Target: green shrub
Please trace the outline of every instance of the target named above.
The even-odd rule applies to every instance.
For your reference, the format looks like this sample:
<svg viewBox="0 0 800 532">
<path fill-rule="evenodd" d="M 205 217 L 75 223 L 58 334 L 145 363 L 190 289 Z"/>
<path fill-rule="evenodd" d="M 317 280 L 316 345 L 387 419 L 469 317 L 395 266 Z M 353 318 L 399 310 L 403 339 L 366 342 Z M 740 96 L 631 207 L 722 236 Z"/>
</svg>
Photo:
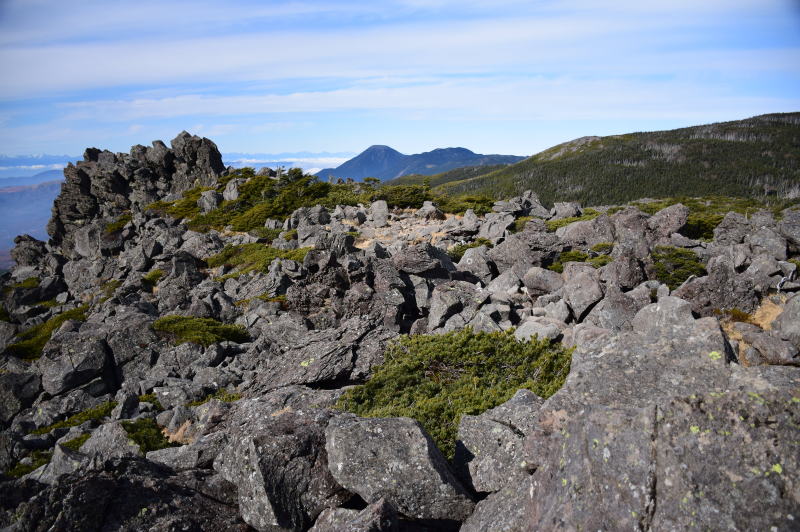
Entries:
<svg viewBox="0 0 800 532">
<path fill-rule="evenodd" d="M 423 206 L 424 201 L 431 201 L 435 199 L 430 195 L 428 187 L 421 185 L 390 185 L 379 188 L 373 195 L 372 200 L 385 200 L 390 207 L 411 208 L 419 208 Z"/>
<path fill-rule="evenodd" d="M 90 438 L 91 434 L 90 433 L 86 433 L 79 436 L 61 444 L 64 447 L 73 451 L 79 451 L 81 446 Z"/>
<path fill-rule="evenodd" d="M 171 443 L 166 437 L 153 419 L 145 418 L 141 418 L 133 421 L 123 421 L 122 425 L 127 433 L 129 438 L 137 444 L 143 454 L 153 451 L 171 447 L 176 447 L 181 445 L 177 443 Z"/>
<path fill-rule="evenodd" d="M 554 233 L 558 228 L 563 227 L 575 222 L 592 220 L 602 214 L 594 209 L 588 208 L 583 210 L 582 215 L 577 217 L 571 217 L 555 220 L 550 220 L 546 221 L 547 230 Z"/>
<path fill-rule="evenodd" d="M 213 399 L 215 399 L 224 402 L 234 402 L 239 400 L 242 398 L 241 394 L 228 392 L 225 388 L 221 388 L 199 400 L 187 403 L 186 406 L 191 407 L 199 406 L 208 402 Z"/>
<path fill-rule="evenodd" d="M 691 250 L 669 246 L 657 246 L 652 254 L 653 264 L 656 279 L 670 287 L 671 290 L 676 289 L 688 279 L 691 275 L 700 276 L 705 275 L 706 271 L 699 257 Z"/>
<path fill-rule="evenodd" d="M 451 247 L 447 252 L 453 262 L 459 262 L 467 250 L 476 247 L 485 246 L 489 248 L 494 247 L 491 241 L 485 238 L 479 238 L 470 243 L 460 244 Z"/>
<path fill-rule="evenodd" d="M 245 328 L 239 325 L 230 325 L 208 318 L 189 317 L 170 315 L 155 320 L 152 326 L 155 331 L 165 333 L 173 338 L 176 345 L 189 342 L 205 346 L 227 340 L 239 343 L 247 342 L 250 338 Z"/>
<path fill-rule="evenodd" d="M 266 240 L 270 242 L 279 236 L 282 231 L 281 229 L 269 229 L 265 227 L 257 227 L 257 228 L 250 230 L 249 233 L 259 238 Z"/>
<path fill-rule="evenodd" d="M 491 211 L 494 204 L 494 200 L 488 196 L 480 195 L 463 195 L 457 196 L 437 195 L 434 200 L 443 212 L 457 214 L 462 214 L 471 208 L 476 215 L 481 216 Z"/>
<path fill-rule="evenodd" d="M 296 229 L 291 229 L 285 232 L 284 231 L 283 237 L 285 241 L 289 241 L 294 240 L 298 238 L 298 234 Z"/>
<path fill-rule="evenodd" d="M 595 253 L 606 254 L 610 254 L 613 250 L 614 244 L 611 242 L 603 242 L 596 244 L 589 249 Z"/>
<path fill-rule="evenodd" d="M 155 269 L 143 276 L 142 281 L 144 286 L 151 290 L 154 288 L 165 274 L 165 272 L 161 269 Z"/>
<path fill-rule="evenodd" d="M 38 277 L 31 277 L 26 279 L 21 282 L 10 285 L 12 289 L 30 289 L 35 288 L 39 286 L 41 281 Z"/>
<path fill-rule="evenodd" d="M 31 434 L 43 435 L 48 433 L 57 428 L 68 428 L 80 425 L 85 422 L 91 420 L 99 421 L 109 416 L 114 408 L 118 405 L 116 401 L 108 401 L 74 415 L 66 419 L 32 431 Z"/>
<path fill-rule="evenodd" d="M 102 301 L 106 301 L 112 297 L 118 288 L 122 285 L 122 281 L 114 279 L 103 284 L 101 290 L 103 294 L 103 298 Z"/>
<path fill-rule="evenodd" d="M 445 455 L 453 457 L 458 424 L 462 414 L 477 414 L 506 402 L 519 388 L 526 388 L 546 399 L 561 387 L 569 371 L 572 350 L 546 340 L 525 342 L 516 341 L 512 331 L 485 333 L 465 329 L 441 335 L 401 336 L 388 346 L 383 364 L 376 368 L 368 383 L 346 390 L 336 405 L 363 417 L 410 417 L 419 421 Z"/>
<path fill-rule="evenodd" d="M 18 463 L 5 473 L 8 477 L 15 478 L 19 478 L 34 471 L 40 467 L 49 463 L 52 458 L 52 451 L 35 450 L 29 456 L 33 461 L 29 464 L 25 465 L 25 464 Z"/>
<path fill-rule="evenodd" d="M 159 411 L 163 411 L 164 409 L 160 402 L 157 398 L 155 394 L 152 393 L 148 394 L 143 394 L 138 396 L 139 402 L 146 402 L 151 404 Z"/>
<path fill-rule="evenodd" d="M 737 308 L 732 308 L 730 309 L 713 309 L 713 313 L 721 319 L 733 322 L 754 323 L 754 319 L 752 315 Z"/>
<path fill-rule="evenodd" d="M 591 264 L 594 268 L 600 268 L 612 262 L 613 262 L 613 258 L 608 255 L 602 255 L 602 254 L 595 257 L 590 258 L 587 262 Z"/>
<path fill-rule="evenodd" d="M 692 213 L 688 216 L 686 225 L 681 232 L 689 238 L 706 241 L 712 241 L 714 236 L 713 230 L 720 224 L 724 217 L 724 214 L 706 213 Z"/>
<path fill-rule="evenodd" d="M 212 268 L 224 265 L 237 268 L 236 272 L 224 276 L 224 278 L 236 277 L 253 271 L 268 272 L 270 265 L 275 258 L 294 260 L 301 263 L 311 248 L 303 248 L 291 250 L 283 250 L 257 243 L 234 245 L 228 245 L 219 253 L 207 258 L 205 263 Z"/>
<path fill-rule="evenodd" d="M 795 275 L 800 275 L 800 259 L 788 259 L 787 262 L 794 264 L 797 268 L 797 274 Z"/>
<path fill-rule="evenodd" d="M 110 223 L 105 226 L 105 233 L 109 235 L 116 233 L 122 230 L 128 223 L 132 221 L 132 215 L 129 213 L 125 213 L 120 216 L 113 222 Z"/>
<path fill-rule="evenodd" d="M 514 223 L 509 230 L 513 233 L 517 233 L 522 231 L 527 223 L 534 218 L 531 216 L 522 216 L 515 219 Z"/>
<path fill-rule="evenodd" d="M 86 321 L 86 311 L 90 308 L 86 305 L 62 313 L 52 317 L 46 321 L 27 330 L 17 335 L 19 341 L 7 347 L 5 353 L 20 358 L 27 360 L 33 360 L 39 358 L 45 345 L 50 339 L 53 333 L 66 321 L 71 319 L 81 321 Z"/>
<path fill-rule="evenodd" d="M 549 269 L 559 273 L 563 273 L 564 264 L 568 262 L 585 262 L 590 259 L 588 254 L 577 250 L 572 250 L 570 251 L 561 252 L 556 262 L 547 267 Z"/>
</svg>

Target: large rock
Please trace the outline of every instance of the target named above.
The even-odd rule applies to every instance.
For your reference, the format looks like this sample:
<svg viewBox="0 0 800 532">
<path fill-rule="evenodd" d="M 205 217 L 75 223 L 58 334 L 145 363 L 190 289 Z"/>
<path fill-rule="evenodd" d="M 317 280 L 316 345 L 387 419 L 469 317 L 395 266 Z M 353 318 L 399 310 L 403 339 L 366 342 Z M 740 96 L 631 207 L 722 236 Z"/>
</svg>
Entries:
<svg viewBox="0 0 800 532">
<path fill-rule="evenodd" d="M 332 421 L 326 431 L 326 445 L 330 470 L 336 480 L 347 489 L 358 494 L 368 503 L 375 502 L 382 497 L 394 505 L 402 513 L 415 518 L 454 522 L 460 522 L 467 518 L 474 508 L 474 503 L 465 489 L 450 471 L 446 461 L 417 421 L 406 418 L 387 418 L 361 419 L 353 417 L 343 417 Z"/>
<path fill-rule="evenodd" d="M 564 280 L 560 273 L 539 267 L 531 267 L 525 274 L 522 279 L 523 282 L 528 291 L 528 294 L 533 297 L 551 293 L 560 289 L 564 284 Z"/>
<path fill-rule="evenodd" d="M 427 243 L 409 247 L 393 255 L 392 260 L 396 268 L 402 272 L 427 276 L 436 275 L 443 276 L 456 269 L 447 253 Z"/>
<path fill-rule="evenodd" d="M 566 279 L 563 288 L 564 299 L 577 319 L 581 320 L 587 311 L 597 302 L 603 298 L 603 292 L 599 282 L 600 274 L 592 265 L 585 263 L 570 262 L 565 265 L 563 277 Z"/>
<path fill-rule="evenodd" d="M 454 461 L 460 476 L 470 487 L 479 492 L 492 492 L 501 490 L 508 482 L 510 478 L 521 474 L 520 462 L 523 437 L 532 430 L 534 416 L 544 401 L 528 390 L 519 390 L 510 400 L 495 408 L 476 416 L 463 415 L 460 421 Z"/>
<path fill-rule="evenodd" d="M 25 372 L 0 372 L 0 424 L 8 423 L 17 414 L 22 410 L 30 405 L 41 391 L 41 378 L 38 374 Z"/>
<path fill-rule="evenodd" d="M 782 312 L 772 324 L 773 329 L 782 337 L 792 342 L 796 347 L 800 348 L 800 295 L 796 295 L 788 300 Z"/>
<path fill-rule="evenodd" d="M 464 325 L 474 317 L 478 309 L 489 297 L 488 291 L 481 290 L 471 283 L 463 281 L 450 281 L 436 286 L 432 294 L 427 326 L 429 333 L 443 326 L 454 316 L 460 315 Z"/>
<path fill-rule="evenodd" d="M 488 249 L 484 246 L 480 246 L 473 248 L 467 249 L 457 266 L 460 271 L 468 272 L 472 274 L 485 284 L 488 284 L 497 273 L 497 269 L 493 262 L 489 258 L 487 253 Z"/>
<path fill-rule="evenodd" d="M 370 211 L 372 218 L 373 225 L 376 227 L 383 227 L 388 225 L 388 220 L 389 214 L 388 205 L 385 200 L 377 200 L 371 204 Z"/>
<path fill-rule="evenodd" d="M 223 450 L 214 462 L 214 468 L 227 480 L 238 487 L 239 508 L 243 519 L 251 526 L 260 531 L 283 530 L 307 530 L 325 508 L 340 506 L 349 496 L 334 479 L 328 469 L 324 431 L 330 415 L 319 412 L 294 412 L 290 410 L 268 412 L 263 404 L 253 403 L 238 405 L 237 411 L 248 417 L 251 422 L 239 424 L 245 431 L 230 434 L 231 443 Z"/>
<path fill-rule="evenodd" d="M 689 208 L 679 203 L 661 210 L 656 213 L 647 220 L 647 226 L 650 232 L 650 238 L 653 243 L 665 242 L 673 233 L 677 233 L 687 224 L 689 212 Z"/>
<path fill-rule="evenodd" d="M 42 388 L 51 395 L 57 395 L 81 385 L 89 382 L 95 378 L 105 376 L 109 386 L 113 387 L 113 374 L 111 370 L 110 357 L 105 341 L 92 336 L 85 336 L 79 333 L 64 333 L 48 344 L 39 363 L 42 371 Z"/>
</svg>

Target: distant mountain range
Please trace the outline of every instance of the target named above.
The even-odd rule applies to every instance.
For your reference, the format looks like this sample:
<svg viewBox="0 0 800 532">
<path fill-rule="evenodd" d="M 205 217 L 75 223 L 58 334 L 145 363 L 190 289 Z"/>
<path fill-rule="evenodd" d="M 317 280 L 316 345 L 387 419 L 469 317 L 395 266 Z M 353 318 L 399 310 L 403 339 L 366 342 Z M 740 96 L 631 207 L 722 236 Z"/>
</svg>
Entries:
<svg viewBox="0 0 800 532">
<path fill-rule="evenodd" d="M 351 178 L 355 180 L 361 180 L 367 177 L 374 177 L 382 180 L 386 180 L 414 174 L 423 175 L 432 175 L 467 166 L 505 165 L 515 163 L 525 158 L 512 155 L 487 155 L 477 154 L 465 148 L 446 148 L 413 155 L 405 155 L 387 146 L 375 145 L 335 168 L 329 168 L 319 171 L 316 175 L 323 179 L 332 178 Z"/>
<path fill-rule="evenodd" d="M 8 268 L 10 264 L 10 258 L 6 252 L 13 247 L 13 241 L 16 236 L 22 234 L 29 234 L 39 239 L 47 240 L 46 226 L 51 214 L 52 205 L 60 190 L 63 179 L 28 185 L 7 186 L 0 188 L 0 269 Z M 1 186 L 7 179 L 0 179 Z"/>
<path fill-rule="evenodd" d="M 800 198 L 800 112 L 762 115 L 741 120 L 663 131 L 633 133 L 601 137 L 584 137 L 555 146 L 515 164 L 477 174 L 481 169 L 461 170 L 432 176 L 429 180 L 434 189 L 447 194 L 484 194 L 497 198 L 509 197 L 529 189 L 535 191 L 544 203 L 573 200 L 588 205 L 619 204 L 642 197 L 697 196 L 719 195 L 760 198 L 778 197 L 785 199 Z M 411 184 L 419 182 L 419 177 L 401 177 L 392 184 Z"/>
</svg>

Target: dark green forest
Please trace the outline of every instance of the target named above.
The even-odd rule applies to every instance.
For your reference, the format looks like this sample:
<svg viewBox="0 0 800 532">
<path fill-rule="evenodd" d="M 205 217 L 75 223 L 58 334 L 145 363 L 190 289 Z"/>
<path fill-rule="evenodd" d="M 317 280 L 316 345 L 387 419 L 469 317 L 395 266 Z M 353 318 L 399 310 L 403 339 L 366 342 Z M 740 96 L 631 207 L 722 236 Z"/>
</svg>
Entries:
<svg viewBox="0 0 800 532">
<path fill-rule="evenodd" d="M 604 137 L 586 137 L 556 146 L 518 163 L 472 177 L 461 177 L 458 170 L 430 177 L 430 183 L 434 191 L 449 195 L 470 194 L 488 195 L 497 198 L 509 197 L 530 189 L 536 192 L 546 205 L 554 201 L 579 201 L 585 205 L 619 204 L 644 197 L 697 196 L 719 195 L 767 200 L 800 196 L 800 112 L 757 116 L 749 119 L 657 132 L 644 132 Z"/>
</svg>

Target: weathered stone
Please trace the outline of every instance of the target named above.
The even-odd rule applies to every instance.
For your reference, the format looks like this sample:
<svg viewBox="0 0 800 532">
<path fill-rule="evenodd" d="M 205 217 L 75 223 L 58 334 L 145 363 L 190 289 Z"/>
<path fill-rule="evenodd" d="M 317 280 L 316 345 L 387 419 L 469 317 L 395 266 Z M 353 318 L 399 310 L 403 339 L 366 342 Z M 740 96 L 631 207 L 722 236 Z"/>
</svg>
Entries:
<svg viewBox="0 0 800 532">
<path fill-rule="evenodd" d="M 266 416 L 240 425 L 246 431 L 230 434 L 230 442 L 214 460 L 214 469 L 238 488 L 239 508 L 244 521 L 258 530 L 273 530 L 277 528 L 300 530 L 308 529 L 323 509 L 338 506 L 347 499 L 347 494 L 331 475 L 328 469 L 324 430 L 330 414 L 310 412 L 277 411 L 265 415 L 267 404 L 253 402 L 238 405 L 239 413 L 249 409 L 248 416 Z"/>
<path fill-rule="evenodd" d="M 533 297 L 554 292 L 560 289 L 564 284 L 564 279 L 559 273 L 539 267 L 534 266 L 527 271 L 522 279 L 523 282 L 528 291 L 528 294 Z"/>
<path fill-rule="evenodd" d="M 373 225 L 376 227 L 385 227 L 388 223 L 389 211 L 387 202 L 384 200 L 377 200 L 372 203 L 370 207 L 370 211 L 372 218 Z"/>
<path fill-rule="evenodd" d="M 485 284 L 487 284 L 497 275 L 497 271 L 496 267 L 489 257 L 485 245 L 473 248 L 467 249 L 457 266 L 458 270 L 468 272 L 472 274 Z"/>
<path fill-rule="evenodd" d="M 213 190 L 209 190 L 201 193 L 198 203 L 201 213 L 207 213 L 216 209 L 223 200 L 223 196 Z"/>
<path fill-rule="evenodd" d="M 475 506 L 470 496 L 450 471 L 446 461 L 417 421 L 406 418 L 386 418 L 364 419 L 345 417 L 332 420 L 326 431 L 326 445 L 330 470 L 336 480 L 347 489 L 356 493 L 369 503 L 374 502 L 382 497 L 397 507 L 400 512 L 415 518 L 460 522 L 467 518 Z"/>
<path fill-rule="evenodd" d="M 382 498 L 360 511 L 341 508 L 328 508 L 321 513 L 316 522 L 309 532 L 338 532 L 342 531 L 353 532 L 397 532 L 399 528 L 397 512 L 391 504 Z"/>
<path fill-rule="evenodd" d="M 477 416 L 463 415 L 460 422 L 454 463 L 460 476 L 470 487 L 479 492 L 492 492 L 501 490 L 512 477 L 521 474 L 520 453 L 524 436 L 533 429 L 534 416 L 544 401 L 528 390 L 519 390 L 510 400 L 497 407 Z"/>
<path fill-rule="evenodd" d="M 75 333 L 64 333 L 47 345 L 40 362 L 42 374 L 42 388 L 51 395 L 57 395 L 81 385 L 103 375 L 108 367 L 110 358 L 107 349 L 106 343 L 100 339 Z"/>
<path fill-rule="evenodd" d="M 41 377 L 35 373 L 11 372 L 0 372 L 0 424 L 4 424 L 10 422 L 15 415 L 25 408 L 29 406 L 41 391 Z"/>
<path fill-rule="evenodd" d="M 564 300 L 568 304 L 576 318 L 580 321 L 588 310 L 597 302 L 603 298 L 603 292 L 599 282 L 600 275 L 599 271 L 589 264 L 583 263 L 569 262 L 564 267 L 563 277 L 566 280 L 563 287 Z"/>
</svg>

